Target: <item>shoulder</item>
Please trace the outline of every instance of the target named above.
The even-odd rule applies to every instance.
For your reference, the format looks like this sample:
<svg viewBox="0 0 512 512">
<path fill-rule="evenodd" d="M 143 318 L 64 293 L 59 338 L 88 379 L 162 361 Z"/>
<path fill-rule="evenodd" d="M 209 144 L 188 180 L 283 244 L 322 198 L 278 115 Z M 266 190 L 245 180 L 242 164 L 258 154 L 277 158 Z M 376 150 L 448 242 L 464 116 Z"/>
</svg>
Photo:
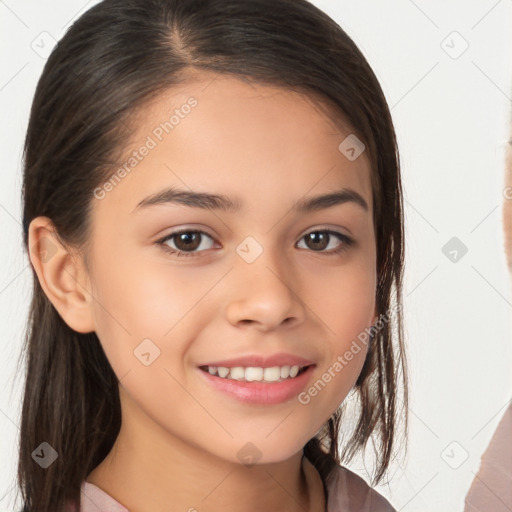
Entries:
<svg viewBox="0 0 512 512">
<path fill-rule="evenodd" d="M 362 477 L 342 466 L 337 466 L 327 478 L 326 485 L 328 496 L 328 512 L 396 512 L 396 510 L 382 495 L 368 485 Z"/>
<path fill-rule="evenodd" d="M 97 512 L 101 511 L 118 512 L 130 512 L 123 505 L 118 502 L 104 490 L 97 486 L 85 480 L 81 483 L 81 493 L 80 504 L 69 502 L 65 512 Z"/>
<path fill-rule="evenodd" d="M 500 422 L 494 435 L 481 459 L 479 471 L 472 483 L 465 500 L 465 510 L 478 512 L 486 510 L 500 511 L 509 509 L 503 504 L 512 502 L 512 403 L 507 409 Z"/>
</svg>

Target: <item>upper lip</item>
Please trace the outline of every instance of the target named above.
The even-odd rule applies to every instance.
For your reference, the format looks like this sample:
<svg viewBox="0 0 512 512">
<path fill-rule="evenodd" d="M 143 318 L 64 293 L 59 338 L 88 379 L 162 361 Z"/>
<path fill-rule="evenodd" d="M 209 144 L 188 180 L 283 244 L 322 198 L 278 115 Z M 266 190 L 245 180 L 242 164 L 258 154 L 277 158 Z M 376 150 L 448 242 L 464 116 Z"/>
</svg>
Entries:
<svg viewBox="0 0 512 512">
<path fill-rule="evenodd" d="M 296 365 L 301 367 L 306 366 L 313 365 L 313 362 L 304 358 L 288 353 L 277 353 L 270 355 L 258 354 L 243 356 L 231 359 L 212 362 L 207 363 L 200 366 L 233 367 L 260 367 L 264 368 L 278 366 L 292 366 Z"/>
</svg>

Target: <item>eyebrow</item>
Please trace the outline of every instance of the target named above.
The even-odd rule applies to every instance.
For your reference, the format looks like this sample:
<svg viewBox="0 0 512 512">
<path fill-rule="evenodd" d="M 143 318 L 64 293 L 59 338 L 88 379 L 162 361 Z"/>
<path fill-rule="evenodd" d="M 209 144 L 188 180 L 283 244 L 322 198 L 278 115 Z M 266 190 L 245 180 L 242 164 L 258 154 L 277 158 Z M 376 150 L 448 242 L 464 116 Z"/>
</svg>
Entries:
<svg viewBox="0 0 512 512">
<path fill-rule="evenodd" d="M 172 204 L 180 204 L 190 207 L 214 210 L 220 210 L 228 212 L 238 212 L 242 207 L 242 201 L 237 198 L 231 198 L 223 195 L 180 189 L 174 187 L 170 187 L 144 198 L 139 202 L 132 212 L 155 205 Z M 299 199 L 293 206 L 292 210 L 299 213 L 308 213 L 347 203 L 352 203 L 357 205 L 367 212 L 370 210 L 366 201 L 359 193 L 351 189 L 343 188 L 338 190 L 321 195 Z"/>
</svg>

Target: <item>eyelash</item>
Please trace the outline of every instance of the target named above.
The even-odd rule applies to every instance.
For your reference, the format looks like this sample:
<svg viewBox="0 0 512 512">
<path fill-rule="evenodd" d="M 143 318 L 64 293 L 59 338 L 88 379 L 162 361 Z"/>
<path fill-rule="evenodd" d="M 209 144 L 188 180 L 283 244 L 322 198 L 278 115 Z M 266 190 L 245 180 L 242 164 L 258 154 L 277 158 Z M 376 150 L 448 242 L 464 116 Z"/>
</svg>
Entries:
<svg viewBox="0 0 512 512">
<path fill-rule="evenodd" d="M 178 257 L 192 257 L 204 251 L 190 252 L 182 251 L 170 248 L 165 242 L 182 234 L 192 234 L 190 233 L 205 235 L 213 240 L 213 237 L 204 231 L 189 229 L 174 232 L 155 242 L 166 252 L 177 256 Z M 302 236 L 300 240 L 313 233 L 328 233 L 329 235 L 333 235 L 340 239 L 342 243 L 338 248 L 327 252 L 325 251 L 317 251 L 311 250 L 312 252 L 334 256 L 341 254 L 355 244 L 354 240 L 346 235 L 334 230 L 326 229 L 317 229 L 312 231 L 311 231 Z"/>
</svg>

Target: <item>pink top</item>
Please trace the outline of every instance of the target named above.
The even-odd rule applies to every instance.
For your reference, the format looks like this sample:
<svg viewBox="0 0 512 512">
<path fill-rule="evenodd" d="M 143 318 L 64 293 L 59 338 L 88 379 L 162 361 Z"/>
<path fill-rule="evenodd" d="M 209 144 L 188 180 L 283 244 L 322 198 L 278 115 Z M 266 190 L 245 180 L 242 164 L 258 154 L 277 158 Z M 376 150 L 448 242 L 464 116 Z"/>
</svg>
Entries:
<svg viewBox="0 0 512 512">
<path fill-rule="evenodd" d="M 362 478 L 346 468 L 338 466 L 329 477 L 326 486 L 328 493 L 327 512 L 397 512 L 384 497 L 366 484 Z M 81 505 L 80 512 L 129 512 L 129 510 L 100 488 L 90 482 L 84 481 L 81 486 Z"/>
<path fill-rule="evenodd" d="M 472 484 L 465 501 L 465 512 L 510 512 L 512 508 L 512 404 L 507 409 L 486 451 L 482 457 L 480 469 Z"/>
</svg>

